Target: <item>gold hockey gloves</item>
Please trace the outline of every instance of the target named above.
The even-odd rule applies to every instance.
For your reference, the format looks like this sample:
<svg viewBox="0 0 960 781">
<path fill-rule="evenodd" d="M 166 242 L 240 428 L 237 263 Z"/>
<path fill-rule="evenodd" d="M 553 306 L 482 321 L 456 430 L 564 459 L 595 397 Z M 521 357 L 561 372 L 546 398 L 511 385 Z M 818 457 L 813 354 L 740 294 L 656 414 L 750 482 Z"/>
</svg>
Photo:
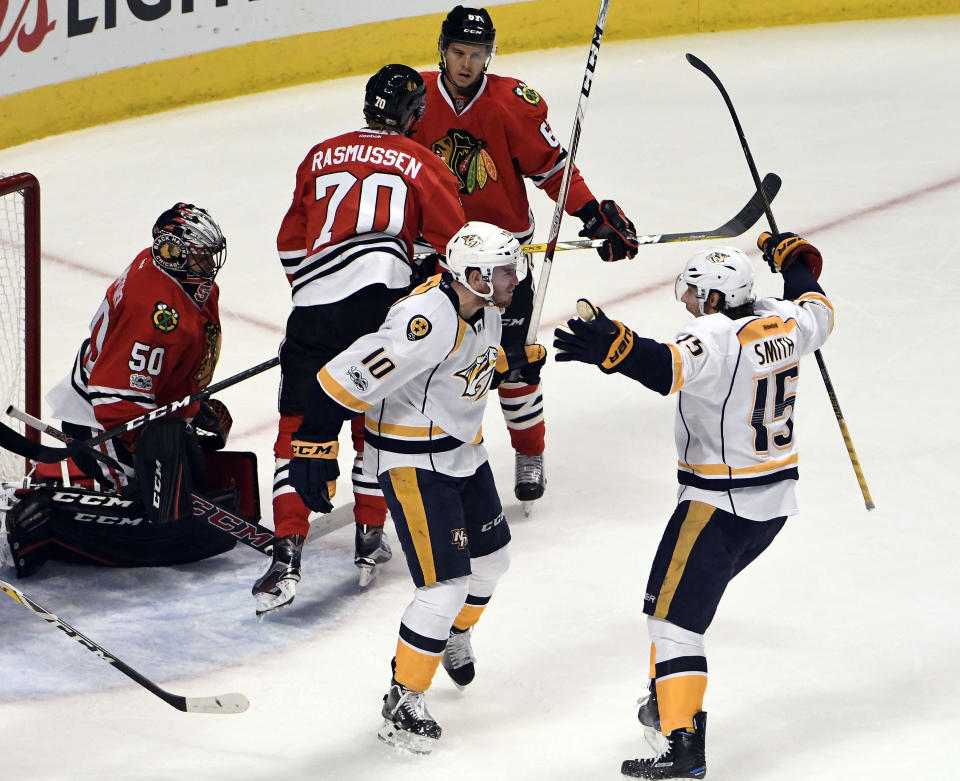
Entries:
<svg viewBox="0 0 960 781">
<path fill-rule="evenodd" d="M 584 298 L 577 301 L 578 318 L 573 318 L 567 321 L 566 328 L 557 328 L 554 332 L 554 346 L 557 350 L 556 361 L 576 361 L 595 364 L 605 373 L 612 373 L 618 370 L 619 366 L 633 348 L 634 334 L 630 329 L 620 322 L 611 320 L 597 307 Z"/>
<path fill-rule="evenodd" d="M 786 232 L 773 235 L 768 232 L 762 232 L 758 238 L 757 245 L 763 253 L 763 257 L 774 273 L 782 273 L 792 265 L 798 259 L 806 265 L 816 280 L 820 278 L 823 260 L 820 251 L 806 240 L 793 233 Z"/>
</svg>

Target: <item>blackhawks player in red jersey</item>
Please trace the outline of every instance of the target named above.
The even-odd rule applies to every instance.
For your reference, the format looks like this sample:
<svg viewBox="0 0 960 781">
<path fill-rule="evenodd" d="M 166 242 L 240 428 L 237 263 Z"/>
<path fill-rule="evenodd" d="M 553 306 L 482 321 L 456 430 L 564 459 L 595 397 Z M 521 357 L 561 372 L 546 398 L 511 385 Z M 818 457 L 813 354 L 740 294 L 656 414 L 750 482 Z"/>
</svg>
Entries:
<svg viewBox="0 0 960 781">
<path fill-rule="evenodd" d="M 457 6 L 448 14 L 441 27 L 439 71 L 422 72 L 427 91 L 427 109 L 411 136 L 435 152 L 455 174 L 467 219 L 489 222 L 511 231 L 522 244 L 528 242 L 535 230 L 523 179 L 527 178 L 556 201 L 568 152 L 558 142 L 548 122 L 546 100 L 522 80 L 486 73 L 495 50 L 496 29 L 487 10 Z M 544 469 L 545 430 L 542 394 L 538 369 L 531 368 L 499 386 L 499 397 L 516 455 L 515 495 L 524 502 L 542 497 L 546 483 Z M 637 243 L 633 224 L 613 200 L 598 201 L 575 168 L 564 209 L 584 222 L 581 236 L 606 240 L 597 250 L 604 261 L 613 261 L 636 255 Z M 503 315 L 503 345 L 520 345 L 525 343 L 534 294 L 531 274 L 514 293 L 513 302 Z"/>
<path fill-rule="evenodd" d="M 144 249 L 109 287 L 91 322 L 89 336 L 82 343 L 70 372 L 46 397 L 64 432 L 79 442 L 208 387 L 220 354 L 221 336 L 216 275 L 226 260 L 226 243 L 219 226 L 204 209 L 181 201 L 163 212 L 152 227 L 153 245 Z M 92 456 L 74 455 L 76 467 L 106 492 L 76 495 L 43 487 L 19 495 L 7 518 L 8 537 L 19 576 L 29 575 L 48 558 L 121 566 L 178 564 L 232 549 L 236 540 L 207 524 L 193 520 L 190 495 L 194 488 L 206 491 L 207 454 L 224 447 L 231 420 L 224 404 L 213 400 L 191 404 L 99 445 L 100 451 L 125 469 L 104 467 Z M 197 436 L 197 427 L 209 433 Z"/>
<path fill-rule="evenodd" d="M 320 142 L 309 151 L 298 169 L 292 202 L 282 222 L 276 245 L 292 291 L 293 306 L 280 350 L 282 378 L 279 399 L 280 423 L 275 448 L 276 465 L 273 492 L 274 525 L 278 540 L 270 569 L 253 585 L 258 615 L 290 603 L 299 580 L 301 548 L 309 528 L 309 510 L 289 482 L 292 433 L 301 426 L 307 395 L 320 368 L 356 339 L 379 328 L 392 304 L 408 292 L 411 283 L 413 244 L 421 236 L 441 254 L 450 238 L 466 222 L 454 178 L 441 160 L 407 137 L 423 112 L 426 88 L 418 73 L 405 65 L 392 64 L 383 67 L 367 82 L 363 109 L 368 127 Z M 392 554 L 382 535 L 387 508 L 375 474 L 364 474 L 362 458 L 358 455 L 352 472 L 355 501 L 355 562 L 360 569 L 363 586 Z M 363 416 L 356 417 L 352 427 L 354 447 L 360 455 L 363 449 Z"/>
</svg>

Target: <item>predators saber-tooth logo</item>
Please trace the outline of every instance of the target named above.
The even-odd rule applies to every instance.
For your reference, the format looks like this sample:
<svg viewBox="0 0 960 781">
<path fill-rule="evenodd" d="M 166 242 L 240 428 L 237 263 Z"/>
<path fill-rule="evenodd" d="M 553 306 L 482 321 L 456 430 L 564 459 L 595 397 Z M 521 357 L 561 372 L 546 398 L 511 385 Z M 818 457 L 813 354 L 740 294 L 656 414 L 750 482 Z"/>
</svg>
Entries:
<svg viewBox="0 0 960 781">
<path fill-rule="evenodd" d="M 457 178 L 460 193 L 471 194 L 478 189 L 483 189 L 490 181 L 497 182 L 499 178 L 498 171 L 492 157 L 486 150 L 486 142 L 476 138 L 466 130 L 449 129 L 447 135 L 433 142 L 430 146 L 431 150 L 440 157 Z"/>
<path fill-rule="evenodd" d="M 495 366 L 498 354 L 498 347 L 492 346 L 475 358 L 471 364 L 459 371 L 455 372 L 455 376 L 459 377 L 465 381 L 466 385 L 462 397 L 466 398 L 481 399 L 486 394 L 495 371 Z"/>
</svg>

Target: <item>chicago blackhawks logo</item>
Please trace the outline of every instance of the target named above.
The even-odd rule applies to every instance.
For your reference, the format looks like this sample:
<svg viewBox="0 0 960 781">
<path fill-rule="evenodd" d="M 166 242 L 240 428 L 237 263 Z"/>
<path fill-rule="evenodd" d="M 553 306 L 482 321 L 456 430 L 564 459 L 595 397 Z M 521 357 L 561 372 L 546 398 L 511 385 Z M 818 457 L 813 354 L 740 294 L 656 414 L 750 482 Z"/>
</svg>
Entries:
<svg viewBox="0 0 960 781">
<path fill-rule="evenodd" d="M 199 388 L 204 388 L 210 383 L 216 365 L 218 361 L 221 341 L 220 336 L 221 332 L 219 324 L 208 321 L 204 327 L 205 350 L 204 355 L 194 375 L 193 379 Z"/>
<path fill-rule="evenodd" d="M 481 399 L 487 392 L 495 370 L 495 365 L 499 351 L 497 347 L 491 346 L 483 353 L 475 358 L 472 363 L 454 374 L 465 381 L 466 385 L 461 397 L 468 398 Z"/>
<path fill-rule="evenodd" d="M 497 182 L 499 177 L 497 169 L 492 157 L 486 150 L 486 141 L 478 140 L 466 130 L 450 129 L 447 135 L 431 143 L 431 150 L 441 158 L 458 179 L 460 193 L 471 194 L 478 189 L 483 189 L 490 181 Z"/>
<path fill-rule="evenodd" d="M 522 82 L 518 81 L 516 86 L 513 90 L 514 94 L 515 94 L 529 104 L 535 106 L 539 104 L 542 100 L 541 96 L 534 90 Z"/>
<path fill-rule="evenodd" d="M 153 326 L 158 330 L 165 334 L 171 332 L 177 328 L 179 323 L 179 314 L 177 310 L 162 302 L 156 302 L 152 317 Z"/>
</svg>

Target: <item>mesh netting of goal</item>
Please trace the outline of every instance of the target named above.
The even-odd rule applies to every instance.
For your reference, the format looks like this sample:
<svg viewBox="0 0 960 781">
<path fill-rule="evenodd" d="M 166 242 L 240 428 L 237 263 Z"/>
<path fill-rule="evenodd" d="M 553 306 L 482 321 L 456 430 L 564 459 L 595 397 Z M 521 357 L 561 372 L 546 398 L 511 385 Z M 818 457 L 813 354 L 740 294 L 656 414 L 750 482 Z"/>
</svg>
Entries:
<svg viewBox="0 0 960 781">
<path fill-rule="evenodd" d="M 0 173 L 0 342 L 4 346 L 0 350 L 0 413 L 11 404 L 39 416 L 39 347 L 38 342 L 39 320 L 39 188 L 35 178 L 28 174 L 9 176 Z M 14 480 L 24 475 L 24 459 L 0 448 L 0 479 Z M 26 432 L 20 422 L 4 416 L 5 424 L 36 439 L 34 432 Z"/>
</svg>

